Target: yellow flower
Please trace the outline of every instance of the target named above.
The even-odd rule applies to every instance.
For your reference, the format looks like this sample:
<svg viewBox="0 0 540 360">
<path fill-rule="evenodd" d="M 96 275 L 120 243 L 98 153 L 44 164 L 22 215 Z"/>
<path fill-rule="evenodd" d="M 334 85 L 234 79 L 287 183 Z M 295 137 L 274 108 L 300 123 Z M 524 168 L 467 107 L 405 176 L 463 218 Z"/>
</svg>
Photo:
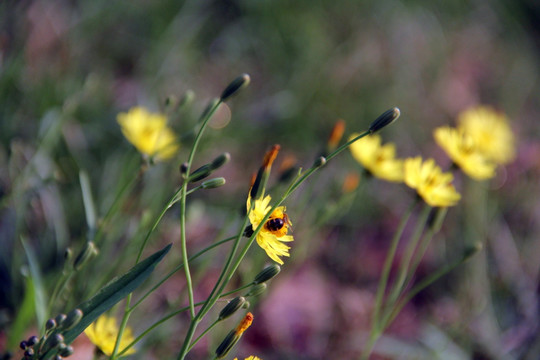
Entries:
<svg viewBox="0 0 540 360">
<path fill-rule="evenodd" d="M 445 151 L 455 164 L 456 164 L 469 176 L 477 180 L 482 180 L 492 178 L 495 174 L 495 169 L 496 165 L 485 157 L 484 154 L 479 151 L 473 138 L 466 133 L 463 129 L 452 128 L 447 126 L 437 128 L 434 132 L 434 136 L 436 141 Z"/>
<path fill-rule="evenodd" d="M 118 113 L 117 120 L 121 127 L 122 132 L 129 142 L 135 146 L 139 152 L 148 156 L 154 157 L 158 160 L 165 160 L 173 157 L 178 150 L 179 146 L 175 135 L 171 129 L 167 126 L 167 117 L 162 114 L 148 112 L 144 107 L 133 107 L 126 113 Z"/>
<path fill-rule="evenodd" d="M 250 356 L 244 359 L 245 360 L 263 360 L 258 357 L 251 355 L 253 356 Z M 238 360 L 238 358 L 233 359 L 236 360 Z"/>
<path fill-rule="evenodd" d="M 379 135 L 370 135 L 360 139 L 350 145 L 350 150 L 354 158 L 373 175 L 380 178 L 388 181 L 399 182 L 403 181 L 403 161 L 395 158 L 395 146 L 392 144 L 381 145 L 381 139 Z M 350 140 L 360 134 L 352 134 L 349 139 Z"/>
<path fill-rule="evenodd" d="M 286 207 L 280 205 L 272 213 L 257 235 L 256 240 L 258 244 L 267 254 L 274 261 L 282 265 L 283 261 L 278 257 L 283 256 L 290 257 L 289 251 L 290 247 L 281 242 L 290 242 L 294 240 L 292 235 L 287 235 L 290 226 L 292 225 L 286 213 Z M 249 213 L 249 218 L 253 231 L 257 228 L 265 216 L 271 209 L 269 205 L 271 198 L 268 194 L 264 199 L 255 200 L 254 207 L 250 213 L 251 203 L 251 197 L 248 197 L 247 204 L 247 209 Z"/>
<path fill-rule="evenodd" d="M 498 164 L 505 164 L 511 161 L 515 156 L 514 136 L 508 123 L 508 119 L 504 113 L 499 112 L 488 106 L 479 106 L 469 109 L 461 113 L 458 117 L 459 128 L 461 128 L 472 137 L 476 145 L 487 158 Z"/>
<path fill-rule="evenodd" d="M 106 355 L 110 356 L 113 352 L 117 336 L 119 330 L 115 318 L 102 315 L 85 330 L 85 333 L 92 343 L 102 351 Z M 126 327 L 119 345 L 119 351 L 121 351 L 134 340 L 131 329 Z M 135 353 L 135 349 L 131 347 L 122 355 L 127 355 Z"/>
<path fill-rule="evenodd" d="M 424 163 L 420 157 L 406 159 L 404 163 L 404 181 L 410 187 L 417 190 L 417 192 L 424 200 L 429 205 L 435 207 L 446 207 L 455 205 L 461 197 L 452 184 L 453 176 L 451 173 L 443 173 L 440 167 L 438 167 L 433 159 L 428 159 Z"/>
</svg>

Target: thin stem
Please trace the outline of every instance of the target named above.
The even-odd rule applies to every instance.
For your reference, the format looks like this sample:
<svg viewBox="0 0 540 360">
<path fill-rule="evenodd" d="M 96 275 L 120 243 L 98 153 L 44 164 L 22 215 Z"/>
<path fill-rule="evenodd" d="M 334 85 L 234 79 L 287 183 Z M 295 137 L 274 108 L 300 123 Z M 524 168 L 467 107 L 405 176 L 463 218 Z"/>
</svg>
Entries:
<svg viewBox="0 0 540 360">
<path fill-rule="evenodd" d="M 429 205 L 425 204 L 420 214 L 415 228 L 407 246 L 403 257 L 401 260 L 397 279 L 389 296 L 386 306 L 391 308 L 392 306 L 398 298 L 403 288 L 403 286 L 407 277 L 409 266 L 414 253 L 425 227 L 431 208 Z"/>
<path fill-rule="evenodd" d="M 378 285 L 375 302 L 375 307 L 373 316 L 371 329 L 368 341 L 362 353 L 362 359 L 368 359 L 374 346 L 382 331 L 379 320 L 380 312 L 382 308 L 384 295 L 387 285 L 391 267 L 393 262 L 399 241 L 400 240 L 406 225 L 417 203 L 417 199 L 415 199 L 404 214 L 391 241 L 390 248 L 387 254 L 383 268 L 381 277 Z"/>
<path fill-rule="evenodd" d="M 139 305 L 153 292 L 158 288 L 175 273 L 183 267 L 183 263 L 182 263 L 172 270 L 165 276 L 153 287 L 146 293 L 132 306 L 131 305 L 130 312 L 134 309 Z M 205 253 L 212 249 L 232 240 L 236 238 L 236 236 L 230 237 L 217 242 L 207 247 L 192 256 L 187 260 L 191 261 L 196 259 Z"/>
<path fill-rule="evenodd" d="M 188 352 L 191 351 L 191 350 L 202 338 L 203 337 L 220 322 L 220 319 L 217 319 L 205 330 L 194 340 L 188 349 Z"/>
</svg>

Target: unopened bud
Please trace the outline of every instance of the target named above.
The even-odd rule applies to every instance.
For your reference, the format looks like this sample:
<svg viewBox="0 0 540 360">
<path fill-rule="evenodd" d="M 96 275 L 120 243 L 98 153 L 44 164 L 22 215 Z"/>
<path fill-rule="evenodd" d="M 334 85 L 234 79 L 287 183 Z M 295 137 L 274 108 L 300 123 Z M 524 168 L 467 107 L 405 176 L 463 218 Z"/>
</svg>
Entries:
<svg viewBox="0 0 540 360">
<path fill-rule="evenodd" d="M 85 264 L 88 260 L 90 260 L 93 256 L 97 255 L 98 251 L 95 245 L 92 241 L 90 241 L 86 243 L 85 247 L 79 254 L 76 259 L 74 263 L 74 266 L 76 270 L 80 270 Z"/>
<path fill-rule="evenodd" d="M 240 340 L 240 335 L 237 335 L 235 331 L 233 330 L 234 331 L 230 331 L 217 348 L 215 352 L 216 355 L 216 359 L 221 359 L 225 357 L 236 343 Z"/>
<path fill-rule="evenodd" d="M 68 313 L 68 314 L 65 320 L 59 325 L 59 329 L 63 331 L 68 330 L 72 328 L 77 324 L 79 323 L 83 316 L 83 311 L 79 309 L 75 309 Z"/>
<path fill-rule="evenodd" d="M 246 300 L 242 306 L 243 309 L 248 309 L 250 306 L 250 302 Z"/>
<path fill-rule="evenodd" d="M 27 344 L 28 346 L 32 346 L 36 345 L 39 341 L 39 339 L 36 335 L 32 336 L 27 340 Z"/>
<path fill-rule="evenodd" d="M 221 177 L 217 178 L 215 178 L 208 180 L 204 181 L 201 185 L 202 188 L 205 189 L 210 189 L 219 187 L 224 185 L 226 182 L 225 178 Z"/>
<path fill-rule="evenodd" d="M 400 110 L 396 107 L 393 108 L 386 111 L 382 114 L 374 121 L 373 121 L 368 130 L 372 135 L 374 133 L 389 125 L 399 118 L 400 114 Z"/>
<path fill-rule="evenodd" d="M 55 320 L 57 324 L 57 326 L 63 325 L 62 324 L 65 320 L 68 317 L 64 314 L 60 314 L 56 316 Z"/>
<path fill-rule="evenodd" d="M 70 260 L 72 258 L 73 254 L 72 250 L 70 248 L 66 248 L 64 252 L 64 259 L 66 262 Z"/>
<path fill-rule="evenodd" d="M 324 166 L 326 163 L 326 158 L 322 156 L 320 156 L 320 157 L 316 159 L 313 165 L 314 168 L 318 168 Z"/>
<path fill-rule="evenodd" d="M 46 330 L 51 330 L 55 328 L 57 324 L 55 320 L 56 319 L 48 319 L 45 326 Z"/>
<path fill-rule="evenodd" d="M 224 153 L 214 159 L 210 164 L 212 170 L 215 170 L 221 167 L 227 163 L 230 159 L 231 157 L 229 153 L 227 152 Z"/>
<path fill-rule="evenodd" d="M 257 274 L 255 278 L 254 279 L 253 284 L 258 284 L 263 283 L 271 279 L 277 275 L 278 275 L 281 269 L 281 268 L 278 264 L 274 264 L 267 267 Z"/>
<path fill-rule="evenodd" d="M 245 294 L 245 297 L 255 297 L 260 295 L 265 292 L 267 288 L 267 284 L 263 282 L 252 286 L 249 291 L 249 292 Z"/>
<path fill-rule="evenodd" d="M 236 297 L 227 304 L 221 311 L 219 315 L 218 320 L 222 320 L 227 318 L 233 314 L 242 307 L 242 306 L 245 302 L 246 301 L 244 297 Z"/>
<path fill-rule="evenodd" d="M 211 174 L 212 170 L 210 164 L 205 164 L 197 169 L 193 172 L 192 172 L 188 178 L 189 183 L 190 182 L 196 182 L 201 180 L 207 177 Z"/>
<path fill-rule="evenodd" d="M 179 168 L 180 175 L 184 178 L 187 178 L 188 172 L 188 164 L 189 163 L 185 162 L 181 164 Z"/>
<path fill-rule="evenodd" d="M 33 348 L 29 348 L 25 350 L 24 355 L 24 356 L 28 358 L 32 357 L 35 353 Z"/>
<path fill-rule="evenodd" d="M 250 76 L 247 74 L 242 74 L 231 82 L 225 89 L 222 93 L 220 99 L 221 97 L 221 101 L 225 101 L 229 98 L 234 95 L 240 90 L 250 84 Z"/>
<path fill-rule="evenodd" d="M 466 260 L 468 259 L 483 249 L 483 245 L 481 242 L 477 242 L 473 244 L 471 244 L 465 248 L 463 255 L 463 259 Z"/>
<path fill-rule="evenodd" d="M 341 140 L 341 137 L 342 139 L 345 128 L 345 121 L 341 119 L 339 119 L 335 124 L 331 132 L 327 142 L 327 150 L 326 148 L 327 153 L 328 153 L 336 149 L 337 146 Z"/>
<path fill-rule="evenodd" d="M 60 334 L 55 334 L 51 336 L 50 336 L 45 342 L 41 351 L 42 353 L 46 353 L 52 349 L 53 349 L 60 346 L 64 341 L 64 337 Z"/>
<path fill-rule="evenodd" d="M 257 199 L 259 192 L 262 179 L 264 173 L 264 169 L 262 166 L 257 173 L 256 178 L 252 181 L 252 185 L 250 191 L 250 197 L 253 199 Z"/>
<path fill-rule="evenodd" d="M 68 357 L 73 354 L 74 350 L 72 346 L 65 346 L 67 347 L 63 348 L 59 351 L 59 355 L 63 357 Z"/>
<path fill-rule="evenodd" d="M 178 106 L 181 107 L 188 106 L 191 104 L 195 97 L 195 93 L 191 90 L 187 90 L 179 101 Z"/>
<path fill-rule="evenodd" d="M 28 346 L 28 342 L 24 340 L 20 342 L 19 347 L 23 350 L 25 350 Z"/>
</svg>

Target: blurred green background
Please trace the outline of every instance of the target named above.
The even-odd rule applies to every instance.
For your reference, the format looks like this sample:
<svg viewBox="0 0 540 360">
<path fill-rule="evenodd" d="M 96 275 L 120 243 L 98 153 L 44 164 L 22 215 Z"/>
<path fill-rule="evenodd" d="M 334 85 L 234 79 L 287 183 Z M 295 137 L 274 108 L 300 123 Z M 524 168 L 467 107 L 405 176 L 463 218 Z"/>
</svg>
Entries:
<svg viewBox="0 0 540 360">
<path fill-rule="evenodd" d="M 434 127 L 455 123 L 456 114 L 470 106 L 487 103 L 507 113 L 517 139 L 517 158 L 490 182 L 472 185 L 461 177 L 456 180 L 465 200 L 450 212 L 442 232 L 419 271 L 428 275 L 467 243 L 466 223 L 478 225 L 472 235 L 485 242 L 485 250 L 472 264 L 459 269 L 418 296 L 404 311 L 380 343 L 373 359 L 430 359 L 536 359 L 540 356 L 539 317 L 540 201 L 540 152 L 538 119 L 540 115 L 540 7 L 535 0 L 417 1 L 269 1 L 77 0 L 25 1 L 4 0 L 0 4 L 0 280 L 0 350 L 3 346 L 25 290 L 21 267 L 27 262 L 19 240 L 23 235 L 38 254 L 47 285 L 61 271 L 65 246 L 79 249 L 89 236 L 78 173 L 88 173 L 98 215 L 105 215 L 122 183 L 138 172 L 139 156 L 121 134 L 115 115 L 137 104 L 169 113 L 171 125 L 186 144 L 174 161 L 153 166 L 131 193 L 103 239 L 100 256 L 89 268 L 95 270 L 115 260 L 109 274 L 96 272 L 96 279 L 77 278 L 67 305 L 83 300 L 92 287 L 130 267 L 130 240 L 137 237 L 180 182 L 177 166 L 188 157 L 190 132 L 209 100 L 241 72 L 250 74 L 252 84 L 220 110 L 205 137 L 194 166 L 202 165 L 227 150 L 233 159 L 219 174 L 227 179 L 226 187 L 195 195 L 188 204 L 190 249 L 200 249 L 218 234 L 230 235 L 244 205 L 251 174 L 256 171 L 267 147 L 277 143 L 283 147 L 274 169 L 286 157 L 294 157 L 297 166 L 308 167 L 323 148 L 337 118 L 346 120 L 346 134 L 363 130 L 383 111 L 397 105 L 402 118 L 383 132 L 383 139 L 397 143 L 398 156 L 434 156 L 444 168 L 450 163 L 431 138 Z M 265 359 L 357 358 L 369 324 L 373 296 L 389 241 L 399 219 L 413 195 L 403 187 L 362 179 L 355 203 L 340 204 L 341 184 L 347 175 L 361 170 L 348 153 L 342 154 L 287 204 L 296 239 L 290 259 L 254 312 L 256 320 L 238 348 L 239 356 L 255 354 Z M 150 337 L 136 358 L 162 358 L 177 351 L 186 327 L 183 317 Z M 177 297 L 183 283 L 180 273 L 174 283 L 158 294 L 134 329 L 144 329 L 165 307 L 186 301 Z M 165 218 L 152 242 L 155 249 L 179 238 L 178 211 L 173 209 Z M 204 268 L 211 274 L 201 275 L 201 294 L 205 294 L 225 255 L 217 254 Z M 166 110 L 164 103 L 169 96 L 180 98 L 189 90 L 196 94 L 192 103 L 178 110 Z M 240 271 L 250 277 L 266 259 L 257 247 Z M 228 329 L 194 351 L 193 360 L 203 356 Z M 333 205 L 339 208 L 328 223 L 317 224 L 320 214 Z M 174 249 L 167 261 L 178 261 L 179 249 Z"/>
</svg>

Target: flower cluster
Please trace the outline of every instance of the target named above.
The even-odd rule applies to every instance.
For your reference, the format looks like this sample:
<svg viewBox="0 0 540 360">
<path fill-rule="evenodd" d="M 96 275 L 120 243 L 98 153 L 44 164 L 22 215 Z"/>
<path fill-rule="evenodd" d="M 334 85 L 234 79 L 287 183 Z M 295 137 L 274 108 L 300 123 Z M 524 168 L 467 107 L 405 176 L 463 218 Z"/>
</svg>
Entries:
<svg viewBox="0 0 540 360">
<path fill-rule="evenodd" d="M 514 158 L 514 138 L 505 115 L 487 106 L 478 106 L 464 111 L 458 117 L 458 127 L 454 128 L 447 126 L 437 128 L 434 132 L 435 141 L 441 146 L 456 165 L 466 174 L 475 180 L 482 180 L 494 177 L 496 166 L 506 164 Z"/>
</svg>

